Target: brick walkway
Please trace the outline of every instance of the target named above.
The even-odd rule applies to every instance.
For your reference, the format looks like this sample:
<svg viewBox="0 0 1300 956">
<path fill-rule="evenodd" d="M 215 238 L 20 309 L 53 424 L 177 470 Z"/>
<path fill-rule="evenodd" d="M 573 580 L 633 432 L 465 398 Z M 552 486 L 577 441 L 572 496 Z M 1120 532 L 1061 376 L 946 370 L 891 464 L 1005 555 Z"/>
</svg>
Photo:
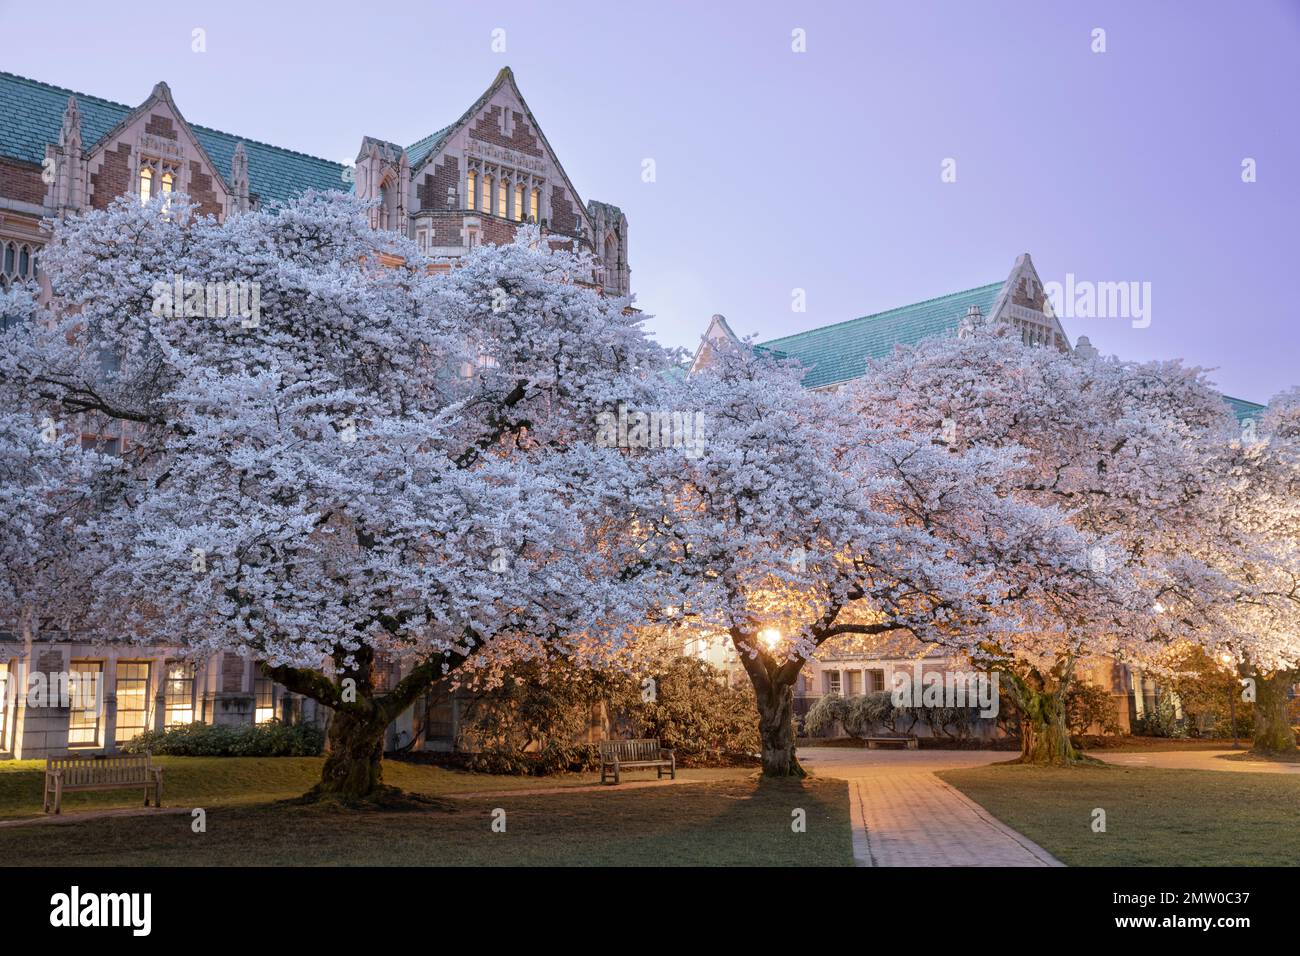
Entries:
<svg viewBox="0 0 1300 956">
<path fill-rule="evenodd" d="M 987 811 L 936 777 L 934 771 L 974 766 L 1007 759 L 1005 752 L 871 751 L 843 748 L 812 748 L 800 750 L 800 759 L 823 776 L 844 779 L 849 785 L 853 832 L 853 854 L 860 866 L 1059 866 L 1063 865 L 1035 843 L 989 815 Z"/>
</svg>

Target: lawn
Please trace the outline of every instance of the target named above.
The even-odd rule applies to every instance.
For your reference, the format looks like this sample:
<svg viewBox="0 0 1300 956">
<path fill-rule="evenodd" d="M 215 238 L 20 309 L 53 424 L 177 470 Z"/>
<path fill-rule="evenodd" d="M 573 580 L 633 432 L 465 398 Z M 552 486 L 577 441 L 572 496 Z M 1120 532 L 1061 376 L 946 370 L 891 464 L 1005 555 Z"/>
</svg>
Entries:
<svg viewBox="0 0 1300 956">
<path fill-rule="evenodd" d="M 154 757 L 154 762 L 164 767 L 164 805 L 198 807 L 258 803 L 301 795 L 319 781 L 323 758 Z M 384 763 L 385 782 L 409 791 L 435 796 L 460 793 L 581 786 L 599 783 L 599 773 L 565 774 L 548 777 L 521 777 L 471 773 L 391 760 Z M 44 761 L 0 761 L 0 820 L 42 816 Z M 143 792 L 117 790 L 67 793 L 63 800 L 63 812 L 139 806 L 142 802 Z M 679 778 L 705 781 L 742 778 L 754 772 L 744 769 L 678 770 Z M 652 773 L 627 775 L 626 780 L 655 779 Z"/>
<path fill-rule="evenodd" d="M 938 775 L 1067 864 L 1081 866 L 1295 865 L 1300 859 L 1300 775 L 1099 766 L 1060 769 L 997 765 L 943 772 Z M 1106 833 L 1091 831 L 1094 808 L 1106 811 Z"/>
<path fill-rule="evenodd" d="M 499 777 L 393 762 L 386 764 L 386 781 L 412 791 L 438 796 L 519 788 L 518 795 L 445 800 L 450 809 L 352 812 L 281 804 L 276 800 L 301 794 L 319 775 L 320 758 L 162 758 L 168 780 L 164 804 L 207 809 L 207 832 L 194 834 L 188 813 L 119 817 L 63 824 L 0 828 L 0 865 L 805 865 L 852 865 L 847 785 L 834 780 L 759 782 L 749 770 L 679 770 L 679 775 L 699 782 L 658 788 L 543 794 L 527 792 L 545 787 L 575 787 L 593 782 L 592 775 L 534 778 Z M 9 817 L 29 815 L 33 799 L 39 811 L 40 773 L 20 765 L 0 767 L 0 812 Z M 65 797 L 65 810 L 134 805 L 119 792 Z M 806 833 L 791 832 L 792 810 L 806 811 Z M 505 833 L 492 832 L 493 810 L 505 811 Z"/>
</svg>

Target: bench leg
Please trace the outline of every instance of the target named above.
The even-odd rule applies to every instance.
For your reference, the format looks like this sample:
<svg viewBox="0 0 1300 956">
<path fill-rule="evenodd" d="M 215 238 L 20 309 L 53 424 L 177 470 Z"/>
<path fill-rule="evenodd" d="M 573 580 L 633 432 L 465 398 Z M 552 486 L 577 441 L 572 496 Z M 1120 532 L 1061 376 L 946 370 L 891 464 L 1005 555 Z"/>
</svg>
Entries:
<svg viewBox="0 0 1300 956">
<path fill-rule="evenodd" d="M 43 812 L 48 813 L 50 809 L 49 794 L 49 779 L 47 774 L 45 780 L 43 794 Z"/>
<path fill-rule="evenodd" d="M 62 782 L 61 779 L 57 779 L 55 783 L 54 813 L 57 815 L 61 815 Z"/>
</svg>

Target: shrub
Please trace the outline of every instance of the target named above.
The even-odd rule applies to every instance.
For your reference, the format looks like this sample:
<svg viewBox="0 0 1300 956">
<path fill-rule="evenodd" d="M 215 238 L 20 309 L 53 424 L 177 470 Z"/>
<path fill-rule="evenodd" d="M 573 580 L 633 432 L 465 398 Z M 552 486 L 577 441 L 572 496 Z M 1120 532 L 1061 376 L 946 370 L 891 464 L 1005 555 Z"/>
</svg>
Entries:
<svg viewBox="0 0 1300 956">
<path fill-rule="evenodd" d="M 653 676 L 655 692 L 652 699 L 646 700 L 639 689 L 619 701 L 619 720 L 635 737 L 658 738 L 662 746 L 674 749 L 679 766 L 694 766 L 730 762 L 756 754 L 760 748 L 754 692 L 748 682 L 734 688 L 728 684 L 723 673 L 706 662 L 694 658 L 676 657 L 661 665 Z"/>
<path fill-rule="evenodd" d="M 289 725 L 274 721 L 268 723 L 243 726 L 214 725 L 195 723 L 163 731 L 146 731 L 123 746 L 123 752 L 175 756 L 236 756 L 259 757 L 290 756 L 317 756 L 323 752 L 325 736 L 321 729 L 311 724 Z"/>
<path fill-rule="evenodd" d="M 566 661 L 520 663 L 506 669 L 500 686 L 478 695 L 467 710 L 457 743 L 460 750 L 468 752 L 466 767 L 482 772 L 533 775 L 599 769 L 599 745 L 584 742 L 595 716 L 603 710 L 616 734 L 659 739 L 662 746 L 674 749 L 679 766 L 700 766 L 751 760 L 759 745 L 752 688 L 729 687 L 722 672 L 695 658 L 677 657 L 663 662 L 651 674 L 655 693 L 643 696 L 641 680 L 619 670 L 580 668 Z"/>
<path fill-rule="evenodd" d="M 1107 689 L 1088 680 L 1076 679 L 1069 686 L 1066 692 L 1066 719 L 1069 732 L 1075 736 L 1087 734 L 1094 725 L 1100 726 L 1102 734 L 1111 735 L 1120 733 L 1115 701 Z"/>
</svg>

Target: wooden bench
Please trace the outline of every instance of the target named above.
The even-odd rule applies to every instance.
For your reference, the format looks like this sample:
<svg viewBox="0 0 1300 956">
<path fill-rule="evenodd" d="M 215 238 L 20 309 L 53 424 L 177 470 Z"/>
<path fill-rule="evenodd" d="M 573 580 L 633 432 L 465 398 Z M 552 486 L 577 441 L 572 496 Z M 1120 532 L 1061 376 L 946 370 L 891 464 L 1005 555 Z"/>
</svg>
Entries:
<svg viewBox="0 0 1300 956">
<path fill-rule="evenodd" d="M 877 749 L 883 744 L 900 744 L 905 745 L 906 749 L 915 750 L 919 748 L 918 739 L 914 736 L 872 737 L 865 738 L 868 749 Z"/>
<path fill-rule="evenodd" d="M 669 772 L 671 778 L 676 779 L 674 750 L 660 747 L 658 739 L 606 740 L 600 743 L 601 763 L 601 783 L 605 784 L 608 772 L 612 770 L 613 784 L 620 783 L 622 769 L 633 769 L 656 768 L 658 780 L 662 778 L 665 769 Z"/>
<path fill-rule="evenodd" d="M 60 813 L 63 793 L 71 791 L 142 788 L 144 792 L 144 806 L 149 806 L 149 793 L 153 791 L 155 808 L 161 806 L 162 781 L 163 769 L 152 765 L 150 754 L 137 755 L 108 755 L 57 757 L 47 757 L 46 763 L 44 797 L 44 812 L 50 812 L 52 802 L 55 815 Z"/>
</svg>

